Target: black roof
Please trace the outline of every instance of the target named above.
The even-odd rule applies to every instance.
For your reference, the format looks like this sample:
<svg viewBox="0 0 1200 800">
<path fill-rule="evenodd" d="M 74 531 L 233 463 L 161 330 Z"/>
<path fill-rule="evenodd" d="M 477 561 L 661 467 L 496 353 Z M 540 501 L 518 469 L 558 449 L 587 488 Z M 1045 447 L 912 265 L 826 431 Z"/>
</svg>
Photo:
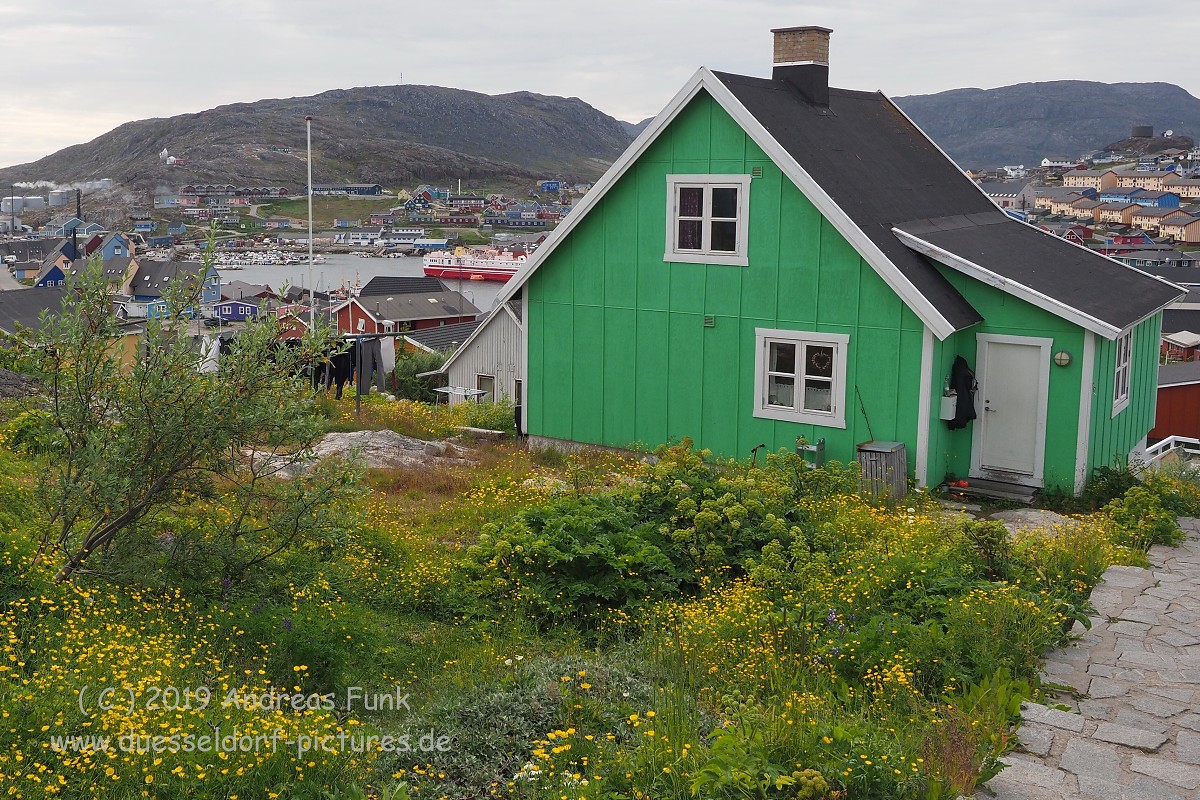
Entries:
<svg viewBox="0 0 1200 800">
<path fill-rule="evenodd" d="M 1200 285 L 1200 268 L 1192 267 L 1164 266 L 1154 266 L 1140 267 L 1141 271 L 1160 277 L 1180 285 Z"/>
<path fill-rule="evenodd" d="M 359 296 L 357 300 L 360 305 L 380 321 L 388 320 L 401 323 L 435 319 L 443 319 L 457 317 L 475 317 L 481 313 L 479 309 L 457 292 L 444 289 L 440 291 L 416 294 Z"/>
<path fill-rule="evenodd" d="M 60 310 L 65 290 L 61 287 L 51 288 L 28 288 L 0 291 L 0 330 L 10 334 L 15 333 L 17 323 L 27 328 L 37 330 L 40 326 L 39 318 L 42 311 L 56 312 Z"/>
<path fill-rule="evenodd" d="M 1183 331 L 1200 332 L 1200 310 L 1166 308 L 1163 313 L 1162 332 L 1166 334 L 1178 333 Z"/>
<path fill-rule="evenodd" d="M 928 259 L 906 246 L 891 230 L 897 228 L 1116 327 L 1123 328 L 1172 301 L 1181 293 L 1167 284 L 1014 219 L 1003 212 L 883 94 L 830 88 L 828 106 L 812 103 L 788 81 L 714 73 L 728 89 L 955 329 L 962 329 L 983 319 Z"/>
<path fill-rule="evenodd" d="M 405 338 L 431 350 L 439 352 L 448 352 L 455 347 L 463 344 L 483 322 L 483 317 L 475 321 L 458 323 L 412 331 L 405 334 Z"/>
<path fill-rule="evenodd" d="M 204 263 L 189 261 L 162 261 L 147 260 L 139 261 L 137 269 L 130 283 L 130 288 L 133 295 L 149 297 L 161 297 L 168 284 L 179 276 L 204 276 L 209 268 Z M 117 258 L 109 261 L 116 262 Z"/>
<path fill-rule="evenodd" d="M 786 81 L 742 76 L 716 72 L 716 77 L 835 202 L 956 330 L 981 322 L 983 318 L 930 262 L 901 243 L 890 231 L 895 224 L 908 220 L 986 211 L 999 215 L 1004 214 L 882 94 L 830 88 L 828 108 L 811 103 Z"/>
<path fill-rule="evenodd" d="M 426 276 L 409 277 L 393 276 L 377 276 L 368 281 L 362 288 L 359 294 L 363 297 L 385 296 L 403 294 L 432 293 L 445 292 L 448 287 L 439 279 Z"/>
<path fill-rule="evenodd" d="M 1160 365 L 1157 384 L 1159 388 L 1167 387 L 1175 385 L 1183 385 L 1200 383 L 1200 361 L 1193 361 Z"/>
<path fill-rule="evenodd" d="M 898 226 L 901 230 L 999 275 L 1043 294 L 1119 329 L 1126 328 L 1179 297 L 1181 293 L 1176 287 L 1030 226 L 991 213 L 909 222 Z"/>
</svg>

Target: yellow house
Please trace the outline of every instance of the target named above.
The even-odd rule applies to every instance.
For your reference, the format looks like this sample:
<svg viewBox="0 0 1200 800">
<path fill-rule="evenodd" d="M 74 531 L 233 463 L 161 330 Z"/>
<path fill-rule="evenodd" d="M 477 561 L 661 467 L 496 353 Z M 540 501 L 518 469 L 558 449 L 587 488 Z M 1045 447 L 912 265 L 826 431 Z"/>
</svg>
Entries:
<svg viewBox="0 0 1200 800">
<path fill-rule="evenodd" d="M 1116 187 L 1118 183 L 1118 174 L 1113 169 L 1104 169 L 1102 170 L 1069 170 L 1063 174 L 1063 186 L 1072 188 L 1089 187 L 1099 191 Z"/>
<path fill-rule="evenodd" d="M 1134 211 L 1131 217 L 1131 224 L 1135 225 L 1148 232 L 1157 231 L 1164 221 L 1176 216 L 1191 217 L 1187 213 L 1175 208 L 1163 208 L 1141 207 Z"/>
<path fill-rule="evenodd" d="M 1200 179 L 1190 179 L 1174 174 L 1173 177 L 1164 178 L 1163 183 L 1168 191 L 1178 194 L 1181 199 L 1200 199 Z"/>
<path fill-rule="evenodd" d="M 1177 175 L 1174 171 L 1137 171 L 1116 173 L 1117 178 L 1117 186 L 1123 188 L 1137 187 L 1149 191 L 1161 191 L 1165 190 L 1164 180 Z"/>
<path fill-rule="evenodd" d="M 1131 203 L 1110 202 L 1102 204 L 1096 207 L 1096 221 L 1127 225 L 1131 224 L 1132 216 L 1135 211 L 1141 208 L 1137 203 Z"/>
<path fill-rule="evenodd" d="M 1106 204 L 1096 200 L 1086 199 L 1080 199 L 1071 203 L 1069 209 L 1063 212 L 1068 216 L 1083 220 L 1097 221 L 1098 217 L 1098 208 Z"/>
<path fill-rule="evenodd" d="M 1200 244 L 1200 217 L 1187 216 L 1175 216 L 1163 221 L 1160 227 L 1160 234 L 1181 243 L 1192 244 Z"/>
</svg>

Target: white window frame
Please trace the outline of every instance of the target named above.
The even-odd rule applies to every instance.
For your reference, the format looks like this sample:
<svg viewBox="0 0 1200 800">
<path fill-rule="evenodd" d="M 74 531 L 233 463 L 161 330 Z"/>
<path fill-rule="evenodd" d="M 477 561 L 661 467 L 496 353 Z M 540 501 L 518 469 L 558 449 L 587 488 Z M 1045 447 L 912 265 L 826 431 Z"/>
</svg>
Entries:
<svg viewBox="0 0 1200 800">
<path fill-rule="evenodd" d="M 747 241 L 751 176 L 747 174 L 670 174 L 666 176 L 667 188 L 665 251 L 664 262 L 748 266 Z M 678 190 L 687 186 L 705 189 L 704 215 L 702 219 L 702 239 L 707 243 L 711 230 L 711 189 L 716 188 L 738 188 L 738 203 L 736 223 L 736 250 L 731 252 L 722 251 L 679 249 L 677 245 L 678 209 Z"/>
<path fill-rule="evenodd" d="M 846 379 L 850 335 L 779 329 L 755 328 L 756 340 L 753 411 L 754 417 L 843 429 L 846 428 Z M 769 376 L 767 372 L 769 347 L 773 343 L 795 344 L 797 348 L 796 382 L 795 397 L 798 404 L 804 396 L 801 367 L 805 345 L 832 346 L 834 350 L 831 393 L 831 412 L 806 410 L 799 408 L 789 409 L 767 404 L 767 397 Z"/>
<path fill-rule="evenodd" d="M 1133 329 L 1131 329 L 1121 334 L 1115 341 L 1113 402 L 1112 415 L 1116 415 L 1122 411 L 1129 405 L 1132 359 Z"/>
<path fill-rule="evenodd" d="M 487 396 L 481 395 L 476 395 L 476 402 L 486 399 L 492 403 L 497 400 L 496 391 L 496 378 L 494 375 L 482 373 L 476 373 L 476 391 L 484 391 Z M 480 384 L 482 379 L 486 379 L 491 382 L 491 390 L 483 390 Z"/>
</svg>

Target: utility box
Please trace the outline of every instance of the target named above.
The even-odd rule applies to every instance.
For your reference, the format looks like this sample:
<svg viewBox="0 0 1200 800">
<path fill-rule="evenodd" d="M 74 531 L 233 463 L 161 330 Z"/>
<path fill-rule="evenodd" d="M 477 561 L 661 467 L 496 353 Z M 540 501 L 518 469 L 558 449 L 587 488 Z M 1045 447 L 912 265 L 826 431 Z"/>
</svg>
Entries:
<svg viewBox="0 0 1200 800">
<path fill-rule="evenodd" d="M 858 445 L 856 458 L 860 468 L 860 486 L 864 492 L 893 499 L 904 497 L 908 492 L 906 448 L 904 442 L 884 441 L 872 441 Z"/>
</svg>

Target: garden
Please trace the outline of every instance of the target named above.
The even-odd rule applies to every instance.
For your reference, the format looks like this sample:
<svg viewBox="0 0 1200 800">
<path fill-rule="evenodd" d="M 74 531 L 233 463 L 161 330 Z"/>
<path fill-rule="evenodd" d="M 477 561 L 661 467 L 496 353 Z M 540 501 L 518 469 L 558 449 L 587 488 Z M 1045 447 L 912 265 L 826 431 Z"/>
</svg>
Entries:
<svg viewBox="0 0 1200 800">
<path fill-rule="evenodd" d="M 1173 540 L 1175 514 L 1196 513 L 1200 490 L 1179 475 L 1128 473 L 1092 494 L 1085 526 L 1010 536 L 1001 524 L 950 513 L 923 491 L 893 503 L 862 495 L 852 466 L 811 469 L 794 453 L 777 452 L 756 465 L 721 461 L 683 441 L 645 453 L 529 451 L 512 442 L 472 443 L 468 464 L 354 472 L 315 536 L 301 537 L 249 566 L 220 533 L 237 507 L 236 488 L 217 481 L 179 494 L 122 546 L 97 552 L 66 581 L 41 546 L 48 517 L 41 473 L 58 453 L 33 408 L 8 402 L 0 435 L 0 785 L 11 798 L 239 798 L 951 798 L 970 793 L 1000 769 L 998 758 L 1015 746 L 1020 702 L 1039 695 L 1038 657 L 1087 617 L 1089 591 L 1110 564 L 1142 564 L 1149 544 Z M 448 408 L 369 396 L 356 415 L 353 400 L 321 397 L 310 409 L 328 431 L 377 426 L 432 439 L 466 423 L 511 420 L 511 405 Z"/>
</svg>

